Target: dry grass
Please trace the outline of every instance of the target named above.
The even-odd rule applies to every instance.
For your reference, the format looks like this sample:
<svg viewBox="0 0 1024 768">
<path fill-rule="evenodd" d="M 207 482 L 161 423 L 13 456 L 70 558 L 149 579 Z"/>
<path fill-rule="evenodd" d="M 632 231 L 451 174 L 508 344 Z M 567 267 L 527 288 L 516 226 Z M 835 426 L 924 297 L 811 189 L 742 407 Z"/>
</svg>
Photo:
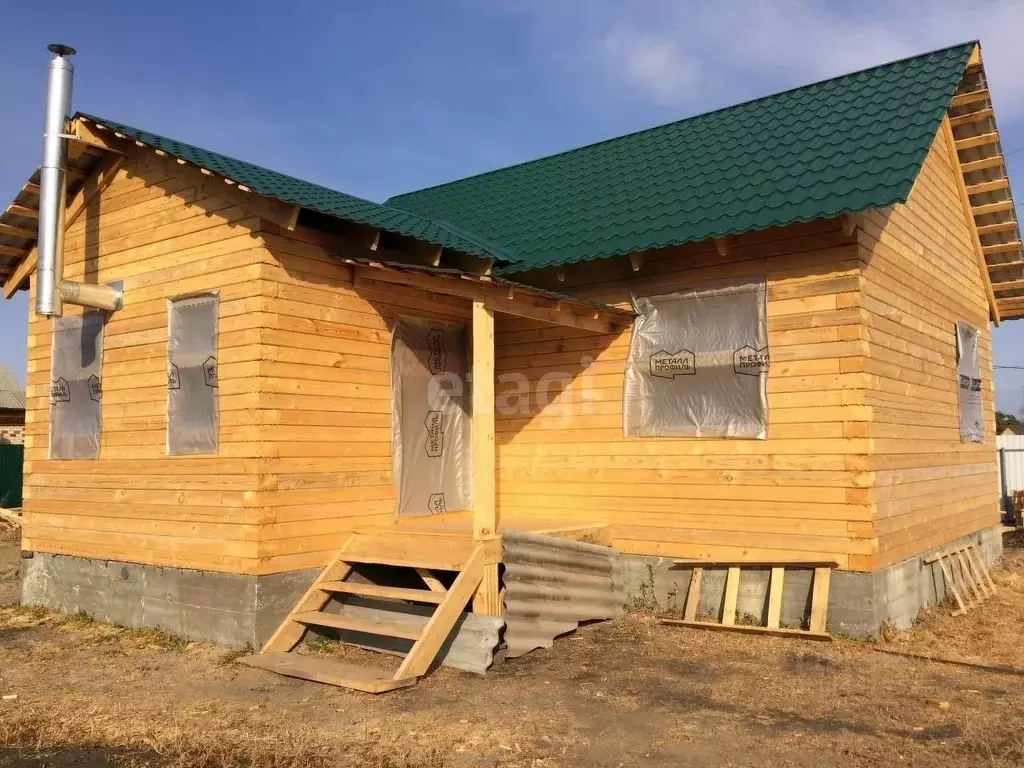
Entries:
<svg viewBox="0 0 1024 768">
<path fill-rule="evenodd" d="M 998 593 L 961 616 L 952 616 L 952 602 L 923 608 L 911 632 L 897 632 L 890 627 L 883 637 L 888 646 L 898 650 L 967 662 L 997 664 L 1024 668 L 1024 651 L 1022 647 L 1024 608 L 1024 530 L 1004 535 L 1004 555 L 999 567 L 991 571 Z"/>
<path fill-rule="evenodd" d="M 558 641 L 554 648 L 497 665 L 485 679 L 441 668 L 409 690 L 376 697 L 276 676 L 233 663 L 250 648 L 226 650 L 39 610 L 0 607 L 0 694 L 17 693 L 17 701 L 0 701 L 0 764 L 57 753 L 96 752 L 106 761 L 85 764 L 170 767 L 343 768 L 568 768 L 572 766 L 794 766 L 822 768 L 873 768 L 898 764 L 960 768 L 1018 768 L 1024 764 L 1024 688 L 1021 678 L 873 653 L 869 644 L 846 641 L 822 643 L 661 626 L 653 615 L 637 614 L 584 628 Z M 942 607 L 929 612 L 918 631 L 893 634 L 893 646 L 931 653 L 987 654 L 982 660 L 1011 651 L 1024 610 L 1016 585 L 1024 576 L 1024 550 L 1009 548 L 1005 568 L 995 572 L 1002 602 L 953 620 Z M 386 665 L 396 660 L 314 638 L 303 651 Z"/>
<path fill-rule="evenodd" d="M 43 712 L 28 708 L 6 713 L 0 726 L 0 746 L 27 752 L 102 750 L 123 755 L 130 764 L 171 768 L 235 768 L 240 765 L 255 768 L 320 768 L 346 766 L 359 768 L 441 768 L 441 761 L 413 762 L 387 755 L 384 750 L 363 745 L 356 751 L 326 745 L 318 732 L 309 727 L 293 726 L 283 730 L 269 716 L 254 717 L 250 714 L 203 722 L 184 714 L 168 711 L 165 719 L 140 723 L 131 706 L 79 706 L 79 701 L 73 699 L 56 711 Z"/>
</svg>

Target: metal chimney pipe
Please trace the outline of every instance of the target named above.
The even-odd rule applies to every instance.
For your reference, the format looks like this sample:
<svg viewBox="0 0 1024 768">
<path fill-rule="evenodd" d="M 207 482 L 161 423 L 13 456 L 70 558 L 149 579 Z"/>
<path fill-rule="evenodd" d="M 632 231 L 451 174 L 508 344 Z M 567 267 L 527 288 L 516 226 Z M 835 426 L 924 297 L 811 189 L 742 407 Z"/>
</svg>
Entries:
<svg viewBox="0 0 1024 768">
<path fill-rule="evenodd" d="M 66 195 L 67 143 L 64 137 L 69 127 L 74 68 L 68 57 L 76 53 L 75 49 L 61 44 L 50 44 L 47 49 L 53 54 L 49 66 L 43 141 L 43 156 L 40 172 L 40 197 L 37 246 L 36 314 L 47 317 L 60 317 L 63 313 L 63 302 L 60 292 L 63 270 Z"/>
</svg>

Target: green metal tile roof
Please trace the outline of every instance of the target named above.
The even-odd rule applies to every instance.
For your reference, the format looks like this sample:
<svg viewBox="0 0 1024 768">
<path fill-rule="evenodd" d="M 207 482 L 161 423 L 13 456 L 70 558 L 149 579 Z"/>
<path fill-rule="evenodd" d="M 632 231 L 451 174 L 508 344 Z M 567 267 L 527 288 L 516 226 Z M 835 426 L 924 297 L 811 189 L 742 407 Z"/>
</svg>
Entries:
<svg viewBox="0 0 1024 768">
<path fill-rule="evenodd" d="M 971 42 L 880 66 L 526 163 L 391 198 L 386 204 L 441 222 L 452 222 L 508 249 L 518 260 L 503 271 L 513 272 L 606 257 L 838 215 L 905 201 L 974 48 Z"/>
<path fill-rule="evenodd" d="M 79 116 L 193 164 L 207 169 L 244 185 L 260 195 L 382 230 L 411 237 L 450 249 L 502 262 L 511 261 L 512 257 L 500 248 L 454 227 L 442 225 L 416 214 L 359 198 L 227 156 L 97 116 L 79 112 Z"/>
</svg>

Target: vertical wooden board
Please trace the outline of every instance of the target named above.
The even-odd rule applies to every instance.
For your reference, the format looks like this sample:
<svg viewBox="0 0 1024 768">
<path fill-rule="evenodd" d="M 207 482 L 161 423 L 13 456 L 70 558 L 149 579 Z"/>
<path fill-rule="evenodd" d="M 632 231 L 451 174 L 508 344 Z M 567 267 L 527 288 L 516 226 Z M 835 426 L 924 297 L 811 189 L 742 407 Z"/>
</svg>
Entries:
<svg viewBox="0 0 1024 768">
<path fill-rule="evenodd" d="M 968 548 L 968 554 L 973 557 L 992 595 L 996 594 L 996 586 L 985 563 L 984 558 L 973 545 Z"/>
<path fill-rule="evenodd" d="M 478 588 L 484 571 L 485 549 L 483 545 L 478 545 L 454 581 L 445 599 L 436 609 L 423 630 L 419 640 L 412 647 L 393 678 L 397 680 L 426 674 L 438 651 L 450 633 L 457 619 Z"/>
<path fill-rule="evenodd" d="M 499 617 L 503 615 L 502 599 L 499 582 L 499 567 L 497 563 L 484 565 L 480 585 L 475 593 L 473 601 L 473 613 Z"/>
<path fill-rule="evenodd" d="M 831 569 L 827 567 L 820 567 L 815 569 L 813 580 L 810 623 L 809 630 L 814 633 L 823 634 L 827 633 L 827 619 Z"/>
<path fill-rule="evenodd" d="M 740 567 L 732 566 L 728 568 L 723 605 L 722 617 L 721 624 L 728 626 L 735 625 L 740 573 Z"/>
<path fill-rule="evenodd" d="M 965 554 L 967 548 L 959 547 L 956 552 L 958 559 L 961 564 L 961 572 L 966 583 L 970 589 L 978 603 L 982 603 L 987 596 L 981 587 L 980 578 L 980 574 L 977 574 L 970 561 L 969 554 Z"/>
<path fill-rule="evenodd" d="M 691 577 L 684 610 L 684 619 L 691 621 L 695 620 L 699 606 L 703 579 L 703 568 L 699 566 L 695 566 L 692 571 Z"/>
<path fill-rule="evenodd" d="M 497 530 L 495 499 L 495 377 L 494 312 L 482 302 L 474 301 L 472 312 L 472 409 L 473 506 L 473 529 L 475 539 L 493 538 Z"/>
<path fill-rule="evenodd" d="M 953 595 L 958 606 L 958 610 L 952 615 L 958 615 L 966 613 L 967 609 L 955 582 L 954 582 L 951 570 L 945 559 L 944 555 L 941 553 L 937 560 L 949 590 Z"/>
<path fill-rule="evenodd" d="M 785 569 L 784 567 L 773 567 L 771 570 L 769 590 L 768 613 L 768 619 L 767 626 L 770 628 L 780 628 Z"/>
<path fill-rule="evenodd" d="M 345 579 L 351 571 L 351 567 L 341 559 L 355 536 L 350 536 L 340 550 L 307 590 L 260 651 L 261 655 L 272 653 L 288 652 L 301 640 L 306 630 L 306 626 L 292 620 L 293 614 L 309 611 L 319 611 L 330 601 L 332 594 L 319 588 L 317 584 L 327 581 L 340 581 Z"/>
</svg>

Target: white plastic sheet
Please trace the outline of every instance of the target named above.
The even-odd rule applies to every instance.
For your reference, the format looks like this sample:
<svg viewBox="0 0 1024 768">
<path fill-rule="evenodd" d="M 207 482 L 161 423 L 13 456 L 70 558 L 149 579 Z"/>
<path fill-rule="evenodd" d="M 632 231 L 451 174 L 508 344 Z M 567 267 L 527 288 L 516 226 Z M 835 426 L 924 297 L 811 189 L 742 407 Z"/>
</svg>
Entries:
<svg viewBox="0 0 1024 768">
<path fill-rule="evenodd" d="M 765 317 L 765 282 L 764 277 L 703 283 L 677 293 L 633 299 L 636 315 L 626 369 L 623 410 L 625 436 L 688 437 L 720 437 L 765 439 L 767 430 L 766 378 L 770 366 Z"/>
<path fill-rule="evenodd" d="M 956 322 L 958 398 L 959 422 L 961 442 L 984 442 L 984 420 L 981 390 L 981 382 L 978 348 L 979 344 L 979 333 L 978 329 L 962 321 Z"/>
<path fill-rule="evenodd" d="M 218 451 L 219 417 L 217 356 L 218 296 L 215 292 L 202 295 L 168 300 L 168 380 L 166 449 L 169 455 L 214 454 Z"/>
<path fill-rule="evenodd" d="M 465 327 L 402 318 L 397 321 L 392 335 L 392 401 L 393 457 L 399 517 L 425 516 L 472 508 L 471 427 L 470 398 L 467 384 L 468 342 Z"/>
<path fill-rule="evenodd" d="M 98 458 L 101 430 L 101 402 L 102 390 L 101 371 L 104 318 L 102 314 L 90 312 L 80 316 L 61 317 L 53 321 L 51 369 L 49 459 L 81 459 Z"/>
</svg>

